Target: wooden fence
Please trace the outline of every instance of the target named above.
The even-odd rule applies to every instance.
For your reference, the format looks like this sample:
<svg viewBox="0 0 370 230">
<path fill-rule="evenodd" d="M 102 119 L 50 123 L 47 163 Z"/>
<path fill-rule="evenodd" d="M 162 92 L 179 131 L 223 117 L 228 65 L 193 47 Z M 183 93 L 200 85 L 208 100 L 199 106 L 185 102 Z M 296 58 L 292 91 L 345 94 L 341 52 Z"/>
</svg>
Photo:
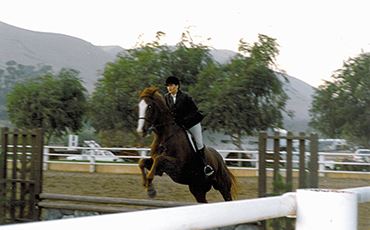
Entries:
<svg viewBox="0 0 370 230">
<path fill-rule="evenodd" d="M 316 133 L 306 137 L 305 133 L 301 133 L 297 136 L 294 136 L 292 132 L 288 132 L 287 135 L 281 136 L 279 132 L 275 132 L 274 135 L 270 136 L 265 132 L 260 132 L 259 136 L 258 173 L 258 197 L 275 196 L 284 193 L 293 191 L 293 146 L 294 140 L 297 140 L 299 154 L 298 171 L 299 175 L 298 188 L 318 188 L 318 137 Z M 283 224 L 286 230 L 293 229 L 293 224 L 291 219 L 285 219 L 284 223 L 279 222 L 279 220 L 273 220 L 272 225 L 273 229 L 281 229 Z M 268 192 L 267 189 L 267 165 L 272 163 L 273 172 L 272 187 L 272 191 Z M 270 152 L 267 148 L 267 144 L 269 140 L 273 142 Z M 309 142 L 309 155 L 306 155 L 306 147 Z M 283 139 L 285 143 L 284 148 L 280 145 Z M 266 223 L 263 223 L 263 228 L 266 229 Z M 282 179 L 285 175 L 285 181 Z M 285 152 L 284 158 L 283 156 L 283 152 Z"/>
<path fill-rule="evenodd" d="M 7 128 L 2 128 L 1 135 L 0 175 L 0 224 L 34 221 L 39 219 L 40 211 L 37 204 L 39 195 L 42 191 L 42 173 L 43 135 L 42 130 L 24 131 L 15 129 L 11 131 Z"/>
<path fill-rule="evenodd" d="M 293 136 L 292 132 L 288 132 L 286 136 L 282 136 L 276 131 L 274 135 L 270 136 L 265 132 L 261 132 L 259 136 L 259 152 L 258 156 L 259 158 L 258 162 L 259 164 L 258 168 L 259 192 L 259 197 L 264 197 L 269 195 L 266 185 L 267 183 L 267 164 L 272 164 L 273 172 L 273 182 L 279 181 L 279 176 L 285 171 L 285 192 L 289 192 L 293 191 L 293 141 L 297 139 L 298 143 L 299 158 L 298 167 L 299 165 L 298 174 L 299 174 L 298 181 L 298 188 L 318 188 L 318 138 L 317 134 L 311 134 L 307 137 L 305 133 L 301 133 L 297 136 Z M 284 146 L 286 154 L 285 160 L 282 160 L 282 150 L 280 144 L 282 140 L 286 140 L 286 146 Z M 269 139 L 273 141 L 273 145 L 272 154 L 269 154 L 267 147 L 267 142 Z M 273 185 L 273 189 L 272 193 L 275 194 L 279 192 L 277 187 Z M 307 141 L 309 144 L 310 150 L 308 155 L 306 155 L 306 151 Z"/>
</svg>

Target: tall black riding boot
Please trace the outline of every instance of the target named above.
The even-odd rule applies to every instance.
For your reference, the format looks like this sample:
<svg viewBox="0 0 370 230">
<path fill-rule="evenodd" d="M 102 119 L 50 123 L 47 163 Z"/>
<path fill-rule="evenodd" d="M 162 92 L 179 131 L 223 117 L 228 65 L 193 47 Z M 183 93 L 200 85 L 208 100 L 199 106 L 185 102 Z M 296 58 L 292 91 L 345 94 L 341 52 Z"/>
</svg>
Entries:
<svg viewBox="0 0 370 230">
<path fill-rule="evenodd" d="M 205 152 L 204 154 L 205 147 L 201 148 L 203 149 L 198 150 L 199 153 L 203 162 L 204 166 L 204 172 L 207 177 L 208 177 L 214 174 L 214 170 L 213 169 L 207 162 L 205 158 Z"/>
</svg>

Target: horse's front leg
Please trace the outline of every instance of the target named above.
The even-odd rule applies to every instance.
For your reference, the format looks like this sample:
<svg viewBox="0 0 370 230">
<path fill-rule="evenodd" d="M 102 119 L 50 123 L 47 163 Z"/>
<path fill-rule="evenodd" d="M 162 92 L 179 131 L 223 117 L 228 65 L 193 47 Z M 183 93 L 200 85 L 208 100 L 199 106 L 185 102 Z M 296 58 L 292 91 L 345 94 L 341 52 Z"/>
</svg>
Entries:
<svg viewBox="0 0 370 230">
<path fill-rule="evenodd" d="M 154 178 L 156 171 L 158 163 L 158 160 L 159 156 L 157 156 L 150 159 L 153 159 L 153 162 L 151 167 L 146 177 L 148 181 L 152 181 Z"/>
<path fill-rule="evenodd" d="M 151 144 L 150 154 L 152 162 L 151 161 L 151 165 L 148 169 L 148 170 L 153 171 L 153 168 L 155 171 L 156 165 L 156 160 L 155 160 L 158 154 L 158 150 L 159 146 L 160 143 L 159 138 L 155 133 L 154 136 L 153 140 Z M 150 174 L 150 179 L 153 179 L 154 176 L 155 175 L 150 173 L 148 175 Z M 148 180 L 148 176 L 146 175 L 146 180 Z"/>
<path fill-rule="evenodd" d="M 151 145 L 151 149 L 150 154 L 151 158 L 149 159 L 141 159 L 139 163 L 139 166 L 142 174 L 143 184 L 147 189 L 148 196 L 152 198 L 156 197 L 156 191 L 152 182 L 154 178 L 154 174 L 150 172 L 155 172 L 156 166 L 156 159 L 158 154 L 157 152 L 159 144 L 159 139 L 157 135 L 154 135 L 154 138 Z M 147 170 L 150 170 L 148 174 L 147 175 Z"/>
<path fill-rule="evenodd" d="M 147 158 L 145 159 L 140 159 L 138 164 L 141 172 L 142 178 L 142 182 L 144 187 L 147 187 L 148 182 L 147 179 L 147 170 L 150 170 L 152 166 L 153 162 L 152 158 L 147 159 Z"/>
<path fill-rule="evenodd" d="M 153 159 L 153 163 L 151 168 L 147 175 L 147 188 L 148 196 L 152 198 L 156 195 L 156 191 L 153 184 L 154 177 L 157 171 L 158 167 L 162 170 L 166 170 L 164 171 L 169 175 L 174 173 L 176 174 L 177 165 L 177 161 L 176 158 L 163 155 L 159 155 L 155 157 L 151 159 Z"/>
<path fill-rule="evenodd" d="M 148 158 L 144 159 L 141 159 L 139 162 L 139 167 L 140 169 L 142 174 L 143 186 L 146 187 L 147 193 L 150 198 L 154 198 L 156 195 L 156 191 L 152 182 L 153 180 L 153 178 L 149 179 L 147 177 L 147 170 L 151 169 L 153 166 L 153 158 Z"/>
<path fill-rule="evenodd" d="M 145 185 L 147 189 L 147 193 L 150 198 L 154 198 L 156 195 L 156 191 L 154 186 L 153 183 L 154 178 L 156 170 L 158 163 L 158 156 L 156 156 L 151 158 L 152 162 L 152 164 L 150 170 L 146 176 L 146 185 Z"/>
</svg>

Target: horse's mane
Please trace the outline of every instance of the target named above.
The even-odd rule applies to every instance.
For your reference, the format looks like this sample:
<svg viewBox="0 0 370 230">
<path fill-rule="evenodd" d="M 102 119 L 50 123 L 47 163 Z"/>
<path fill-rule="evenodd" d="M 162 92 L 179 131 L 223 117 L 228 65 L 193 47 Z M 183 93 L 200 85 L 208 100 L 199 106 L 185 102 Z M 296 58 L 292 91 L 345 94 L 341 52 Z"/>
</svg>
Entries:
<svg viewBox="0 0 370 230">
<path fill-rule="evenodd" d="M 156 101 L 159 102 L 162 108 L 167 108 L 165 100 L 162 94 L 160 93 L 158 88 L 154 86 L 152 86 L 145 88 L 140 94 L 140 98 L 144 98 L 147 97 L 151 98 Z"/>
<path fill-rule="evenodd" d="M 158 88 L 154 86 L 149 86 L 151 87 L 148 87 L 143 90 L 142 91 L 140 94 L 140 98 L 147 97 L 153 97 L 154 94 L 159 93 L 159 89 Z"/>
</svg>

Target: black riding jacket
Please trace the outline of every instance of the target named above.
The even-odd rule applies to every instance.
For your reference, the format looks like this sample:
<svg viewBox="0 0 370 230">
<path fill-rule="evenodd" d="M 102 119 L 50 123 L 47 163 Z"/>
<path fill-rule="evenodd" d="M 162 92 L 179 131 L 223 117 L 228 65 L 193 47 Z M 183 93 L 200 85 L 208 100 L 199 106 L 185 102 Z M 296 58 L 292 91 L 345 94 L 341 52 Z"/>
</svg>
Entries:
<svg viewBox="0 0 370 230">
<path fill-rule="evenodd" d="M 180 90 L 179 89 L 176 95 L 176 101 L 174 105 L 173 100 L 173 99 L 170 93 L 167 93 L 165 96 L 166 103 L 175 119 L 175 122 L 182 127 L 186 129 L 188 129 L 192 127 L 198 123 L 201 122 L 204 117 L 199 111 L 195 103 L 192 98 L 192 97 L 185 93 Z"/>
</svg>

